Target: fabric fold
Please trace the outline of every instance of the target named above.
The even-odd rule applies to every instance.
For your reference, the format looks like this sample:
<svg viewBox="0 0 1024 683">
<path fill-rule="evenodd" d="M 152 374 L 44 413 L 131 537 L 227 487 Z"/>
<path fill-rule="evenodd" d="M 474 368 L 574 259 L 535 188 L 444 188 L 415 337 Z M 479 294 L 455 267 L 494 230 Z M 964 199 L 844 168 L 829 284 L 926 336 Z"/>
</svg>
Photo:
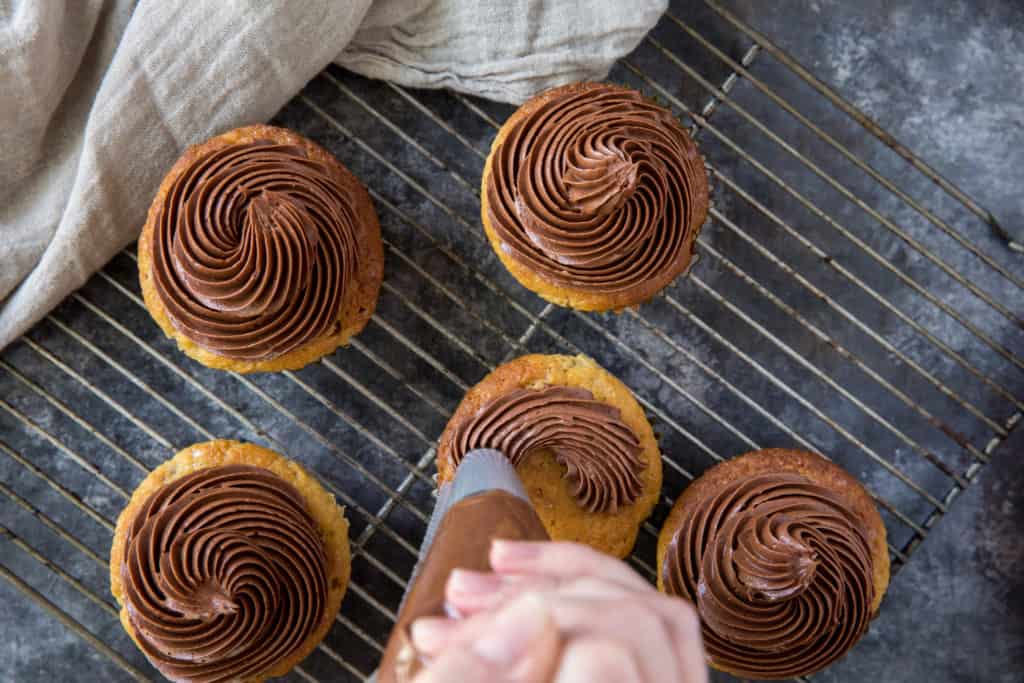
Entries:
<svg viewBox="0 0 1024 683">
<path fill-rule="evenodd" d="M 304 0 L 300 3 L 256 0 L 157 0 L 67 3 L 59 0 L 16 3 L 0 21 L 0 138 L 4 151 L 0 174 L 0 349 L 22 334 L 139 235 L 148 205 L 163 175 L 186 146 L 240 125 L 266 121 L 331 61 L 360 74 L 418 88 L 450 88 L 467 94 L 516 103 L 543 89 L 571 81 L 603 78 L 613 62 L 633 49 L 665 10 L 665 0 L 612 3 L 601 1 L 495 0 L 467 3 L 456 0 Z"/>
</svg>

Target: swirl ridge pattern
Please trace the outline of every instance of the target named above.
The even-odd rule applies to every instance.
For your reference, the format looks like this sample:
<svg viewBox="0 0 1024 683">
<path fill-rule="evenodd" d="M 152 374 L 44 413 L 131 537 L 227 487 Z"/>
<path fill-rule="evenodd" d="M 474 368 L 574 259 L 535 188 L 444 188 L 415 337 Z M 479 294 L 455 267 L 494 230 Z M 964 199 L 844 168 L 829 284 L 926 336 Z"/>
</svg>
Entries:
<svg viewBox="0 0 1024 683">
<path fill-rule="evenodd" d="M 669 111 L 649 101 L 636 91 L 604 84 L 591 84 L 554 95 L 522 117 L 496 147 L 486 185 L 488 219 L 506 254 L 554 284 L 597 293 L 623 292 L 641 300 L 654 294 L 685 269 L 691 258 L 693 241 L 705 217 L 708 204 L 708 186 L 702 160 L 691 138 Z"/>
<path fill-rule="evenodd" d="M 155 667 L 171 680 L 208 683 L 244 679 L 262 673 L 295 651 L 313 631 L 321 619 L 327 596 L 327 564 L 324 545 L 300 495 L 290 484 L 263 468 L 245 465 L 228 465 L 203 469 L 169 483 L 154 493 L 135 516 L 129 528 L 121 575 L 125 588 L 125 604 L 138 643 Z"/>
<path fill-rule="evenodd" d="M 232 144 L 198 158 L 175 179 L 159 207 L 153 235 L 153 271 L 156 290 L 174 327 L 200 346 L 221 355 L 239 360 L 264 360 L 277 357 L 339 328 L 344 298 L 358 270 L 357 217 L 349 187 L 329 165 L 308 157 L 303 147 L 266 140 Z"/>
<path fill-rule="evenodd" d="M 796 473 L 776 473 L 741 479 L 684 508 L 681 523 L 668 546 L 661 571 L 666 591 L 694 601 L 701 618 L 707 655 L 716 666 L 740 676 L 756 678 L 789 678 L 817 671 L 842 656 L 867 630 L 873 603 L 872 559 L 866 533 L 857 517 L 835 494 Z"/>
<path fill-rule="evenodd" d="M 641 475 L 646 466 L 642 458 L 640 442 L 630 427 L 623 422 L 618 409 L 594 398 L 590 391 L 576 387 L 552 386 L 542 389 L 520 389 L 501 396 L 484 405 L 473 417 L 463 421 L 457 426 L 452 444 L 451 457 L 456 466 L 469 451 L 478 448 L 496 448 L 517 465 L 538 449 L 550 449 L 559 463 L 565 467 L 572 493 L 579 505 L 591 512 L 616 512 L 619 507 L 632 504 L 644 490 Z"/>
</svg>

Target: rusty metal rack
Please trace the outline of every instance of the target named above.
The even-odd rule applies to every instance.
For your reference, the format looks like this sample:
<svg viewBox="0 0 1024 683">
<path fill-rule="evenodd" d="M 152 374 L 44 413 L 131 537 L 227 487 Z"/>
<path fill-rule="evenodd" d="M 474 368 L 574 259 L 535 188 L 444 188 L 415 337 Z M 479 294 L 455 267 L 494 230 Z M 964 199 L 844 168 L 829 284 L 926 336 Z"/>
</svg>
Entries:
<svg viewBox="0 0 1024 683">
<path fill-rule="evenodd" d="M 756 30 L 715 0 L 670 10 L 647 39 L 612 71 L 611 79 L 643 90 L 673 109 L 698 137 L 715 190 L 715 206 L 699 239 L 697 265 L 648 305 L 619 314 L 584 314 L 547 305 L 511 279 L 488 247 L 479 223 L 479 180 L 490 141 L 512 108 L 450 93 L 413 91 L 327 68 L 279 113 L 275 123 L 296 129 L 329 148 L 367 184 L 382 220 L 387 269 L 376 316 L 351 346 L 297 372 L 244 376 L 207 369 L 187 359 L 153 324 L 140 299 L 134 247 L 122 253 L 27 335 L 0 354 L 0 571 L 3 594 L 47 612 L 71 634 L 66 648 L 95 679 L 159 679 L 121 629 L 108 587 L 106 565 L 115 517 L 145 473 L 183 446 L 213 437 L 250 440 L 286 453 L 313 470 L 347 508 L 354 554 L 352 583 L 336 624 L 322 644 L 290 677 L 312 681 L 364 680 L 373 671 L 407 582 L 432 505 L 434 443 L 465 390 L 500 362 L 527 352 L 588 353 L 627 383 L 648 412 L 664 451 L 665 487 L 661 504 L 642 530 L 631 564 L 653 579 L 656 536 L 670 505 L 690 479 L 721 459 L 763 446 L 788 445 L 826 453 L 858 476 L 872 490 L 887 525 L 894 570 L 905 564 L 1019 420 L 1024 406 L 1024 276 L 994 217 Z"/>
</svg>

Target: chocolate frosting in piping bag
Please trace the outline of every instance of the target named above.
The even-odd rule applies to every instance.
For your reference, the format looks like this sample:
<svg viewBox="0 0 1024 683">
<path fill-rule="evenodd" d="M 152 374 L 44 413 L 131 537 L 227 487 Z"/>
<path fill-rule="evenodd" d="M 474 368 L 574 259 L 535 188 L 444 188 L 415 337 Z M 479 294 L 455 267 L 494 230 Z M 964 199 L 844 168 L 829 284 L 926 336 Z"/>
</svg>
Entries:
<svg viewBox="0 0 1024 683">
<path fill-rule="evenodd" d="M 708 187 L 703 162 L 692 140 L 670 113 L 631 90 L 609 85 L 598 86 L 553 97 L 518 121 L 495 150 L 486 188 L 490 223 L 507 254 L 554 284 L 601 293 L 624 292 L 650 296 L 681 272 L 689 261 L 693 241 L 708 209 Z"/>
<path fill-rule="evenodd" d="M 153 233 L 153 274 L 156 290 L 174 327 L 200 346 L 221 355 L 239 360 L 264 360 L 284 354 L 309 341 L 337 330 L 344 297 L 357 270 L 357 218 L 348 186 L 329 165 L 309 158 L 302 147 L 260 141 L 227 146 L 197 159 L 176 178 L 161 204 Z"/>
<path fill-rule="evenodd" d="M 468 453 L 454 480 L 441 486 L 421 552 L 421 559 L 411 577 L 409 590 L 405 597 L 383 655 L 376 679 L 379 683 L 410 683 L 428 661 L 413 645 L 410 627 L 420 617 L 456 616 L 447 601 L 445 586 L 452 571 L 457 568 L 491 572 L 489 557 L 492 540 L 496 538 L 511 540 L 540 541 L 549 538 L 510 462 L 499 451 L 480 449 Z"/>
<path fill-rule="evenodd" d="M 643 490 L 642 473 L 646 466 L 639 441 L 630 427 L 623 422 L 618 409 L 594 398 L 591 392 L 581 388 L 564 386 L 552 386 L 542 389 L 519 389 L 500 396 L 484 406 L 473 416 L 457 424 L 449 455 L 456 467 L 467 452 L 477 448 L 499 449 L 515 466 L 523 462 L 537 449 L 549 449 L 564 468 L 577 504 L 591 512 L 612 512 L 635 501 Z"/>
<path fill-rule="evenodd" d="M 264 469 L 243 464 L 202 469 L 155 490 L 133 519 L 129 529 L 121 575 L 125 588 L 124 601 L 139 645 L 156 668 L 171 680 L 204 683 L 242 679 L 264 672 L 295 652 L 321 621 L 327 598 L 327 563 L 323 542 L 300 494 L 283 479 Z"/>
<path fill-rule="evenodd" d="M 681 524 L 668 545 L 661 569 L 665 590 L 695 602 L 702 621 L 705 647 L 712 662 L 738 675 L 755 678 L 789 678 L 814 672 L 841 657 L 867 630 L 874 595 L 872 557 L 862 522 L 835 494 L 798 474 L 778 473 L 736 481 L 704 499 L 687 504 Z"/>
</svg>

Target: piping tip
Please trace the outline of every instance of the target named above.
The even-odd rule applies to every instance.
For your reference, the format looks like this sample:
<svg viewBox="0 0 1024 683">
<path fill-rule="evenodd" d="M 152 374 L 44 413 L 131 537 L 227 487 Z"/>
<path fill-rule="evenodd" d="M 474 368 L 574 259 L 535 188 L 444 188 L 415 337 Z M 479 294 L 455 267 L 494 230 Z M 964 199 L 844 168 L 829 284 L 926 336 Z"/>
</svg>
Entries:
<svg viewBox="0 0 1024 683">
<path fill-rule="evenodd" d="M 529 497 L 511 462 L 500 451 L 493 449 L 476 449 L 467 453 L 458 467 L 454 479 L 441 487 L 438 491 L 435 508 L 428 525 L 420 553 L 421 560 L 431 545 L 437 528 L 447 512 L 453 505 L 461 500 L 477 494 L 492 490 L 502 490 L 530 503 Z"/>
<path fill-rule="evenodd" d="M 529 502 L 527 493 L 512 464 L 500 451 L 493 449 L 476 449 L 467 453 L 458 467 L 452 485 L 451 504 L 477 493 L 495 489 L 504 491 Z"/>
</svg>

